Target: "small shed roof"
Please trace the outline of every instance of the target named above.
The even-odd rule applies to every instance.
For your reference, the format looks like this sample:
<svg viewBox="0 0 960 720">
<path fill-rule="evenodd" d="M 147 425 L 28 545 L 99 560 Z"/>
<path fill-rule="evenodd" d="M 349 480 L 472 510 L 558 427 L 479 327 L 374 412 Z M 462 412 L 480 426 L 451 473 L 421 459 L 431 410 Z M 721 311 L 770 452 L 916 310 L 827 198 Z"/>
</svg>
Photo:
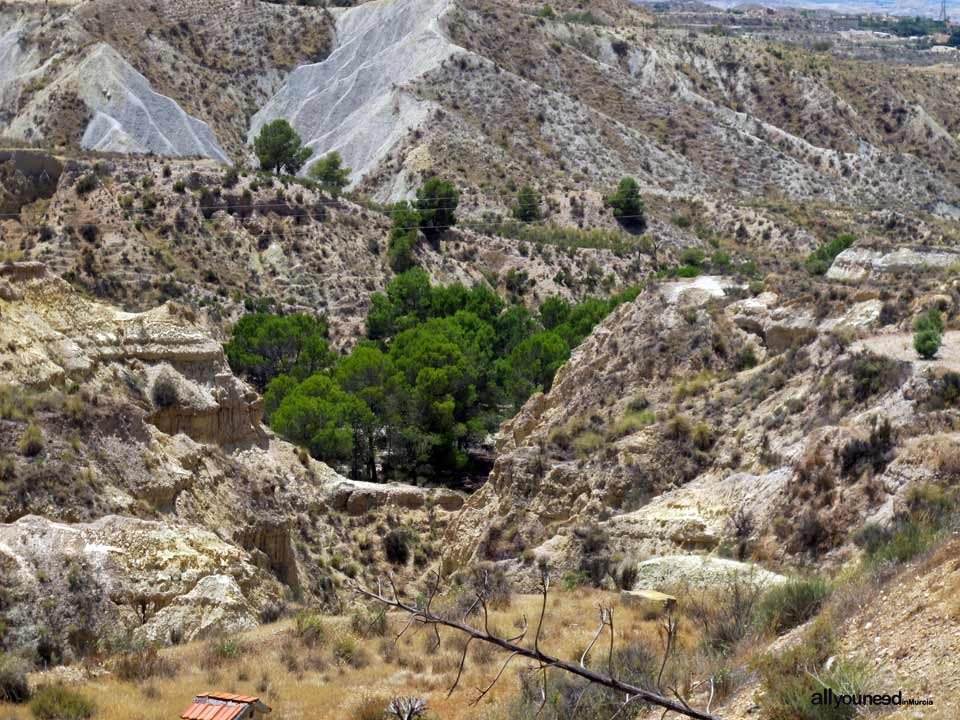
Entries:
<svg viewBox="0 0 960 720">
<path fill-rule="evenodd" d="M 206 692 L 196 696 L 193 702 L 181 715 L 181 720 L 236 720 L 247 717 L 246 712 L 251 709 L 261 713 L 270 713 L 272 709 L 261 702 L 258 697 L 228 693 Z"/>
</svg>

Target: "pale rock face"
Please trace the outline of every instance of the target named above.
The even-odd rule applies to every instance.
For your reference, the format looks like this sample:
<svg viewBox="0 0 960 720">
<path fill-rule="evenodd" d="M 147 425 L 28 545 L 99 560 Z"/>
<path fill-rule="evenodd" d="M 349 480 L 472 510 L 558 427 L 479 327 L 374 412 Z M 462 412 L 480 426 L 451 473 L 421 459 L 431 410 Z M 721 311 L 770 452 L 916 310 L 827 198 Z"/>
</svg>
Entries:
<svg viewBox="0 0 960 720">
<path fill-rule="evenodd" d="M 40 263 L 20 263 L 0 268 L 0 279 L 6 280 L 17 299 L 3 309 L 5 322 L 0 328 L 0 360 L 5 360 L 10 380 L 27 385 L 42 387 L 66 378 L 82 379 L 113 363 L 135 363 L 143 369 L 150 390 L 162 373 L 176 386 L 176 402 L 169 407 L 155 407 L 146 419 L 168 435 L 183 432 L 197 441 L 226 444 L 259 437 L 263 408 L 262 400 L 252 389 L 229 372 L 220 344 L 168 304 L 143 313 L 127 313 L 79 298 L 63 281 L 48 274 Z"/>
<path fill-rule="evenodd" d="M 373 168 L 409 132 L 423 123 L 434 108 L 432 104 L 418 99 L 403 89 L 406 84 L 436 68 L 447 59 L 462 50 L 448 41 L 442 29 L 443 18 L 451 5 L 451 0 L 376 0 L 345 11 L 339 16 L 336 29 L 338 47 L 323 62 L 299 67 L 290 76 L 284 86 L 252 119 L 249 137 L 251 143 L 262 126 L 277 118 L 286 118 L 314 152 L 313 161 L 332 151 L 338 151 L 352 171 L 352 179 L 356 181 Z"/>
<path fill-rule="evenodd" d="M 891 273 L 906 269 L 927 267 L 936 268 L 945 268 L 960 263 L 960 252 L 945 248 L 903 247 L 888 251 L 872 248 L 852 247 L 840 253 L 835 259 L 827 273 L 827 278 L 839 280 L 861 280 L 876 274 Z"/>
<path fill-rule="evenodd" d="M 690 279 L 685 279 L 663 284 L 661 288 L 669 302 L 674 303 L 679 302 L 681 298 L 687 295 L 693 295 L 704 300 L 711 298 L 723 298 L 728 290 L 738 286 L 734 280 L 722 277 L 705 275 Z"/>
<path fill-rule="evenodd" d="M 708 589 L 722 586 L 732 578 L 740 578 L 761 586 L 769 586 L 783 583 L 786 578 L 755 565 L 717 557 L 700 557 L 693 555 L 673 555 L 652 558 L 637 565 L 637 577 L 634 587 L 639 588 L 666 591 L 681 587 L 687 587 L 693 589 Z"/>
<path fill-rule="evenodd" d="M 765 292 L 758 296 L 731 304 L 727 311 L 738 327 L 759 337 L 770 354 L 778 354 L 793 347 L 798 347 L 811 341 L 817 336 L 817 322 L 811 311 L 792 306 L 779 304 L 779 298 L 773 293 Z"/>
<path fill-rule="evenodd" d="M 230 161 L 207 124 L 189 115 L 172 99 L 154 91 L 145 77 L 138 72 L 107 43 L 98 43 L 90 48 L 82 59 L 31 98 L 29 105 L 11 121 L 7 133 L 15 137 L 29 137 L 33 126 L 33 114 L 44 111 L 48 100 L 59 94 L 72 91 L 82 100 L 92 115 L 81 139 L 81 147 L 92 150 L 137 154 L 152 153 L 169 156 L 206 156 L 226 163 Z M 0 57 L 14 50 L 4 50 L 8 36 L 16 41 L 15 30 L 0 39 Z M 28 67 L 26 59 L 17 59 L 18 66 Z M 9 83 L 23 78 L 17 77 L 1 78 Z"/>
<path fill-rule="evenodd" d="M 13 647 L 35 644 L 43 625 L 66 644 L 70 626 L 80 627 L 95 638 L 120 639 L 129 632 L 160 639 L 160 628 L 168 629 L 178 622 L 186 634 L 195 637 L 218 626 L 249 625 L 257 610 L 279 603 L 283 593 L 276 579 L 251 563 L 243 550 L 224 541 L 208 530 L 182 524 L 176 525 L 109 515 L 90 523 L 62 524 L 36 516 L 26 516 L 11 524 L 0 524 L 0 569 L 4 586 L 13 590 L 7 616 L 12 621 L 8 641 Z M 219 592 L 225 591 L 220 609 L 215 601 Z M 51 597 L 58 598 L 56 603 L 42 602 Z M 150 627 L 140 628 L 146 618 Z"/>
<path fill-rule="evenodd" d="M 463 494 L 440 488 L 430 489 L 395 483 L 375 483 L 345 479 L 341 479 L 326 487 L 327 502 L 334 510 L 345 511 L 353 515 L 361 515 L 375 508 L 387 506 L 409 509 L 419 509 L 432 502 L 442 509 L 448 511 L 460 510 L 464 502 Z"/>
<path fill-rule="evenodd" d="M 231 635 L 253 629 L 258 625 L 257 617 L 234 578 L 229 575 L 212 575 L 202 578 L 189 593 L 179 596 L 170 604 L 158 612 L 144 625 L 134 631 L 136 640 L 151 644 L 164 644 L 174 639 L 186 642 L 217 636 Z"/>
<path fill-rule="evenodd" d="M 733 536 L 732 518 L 737 509 L 744 508 L 751 512 L 755 523 L 762 526 L 773 517 L 793 472 L 792 468 L 784 467 L 763 475 L 736 473 L 721 478 L 703 476 L 677 489 L 658 496 L 636 511 L 613 517 L 606 525 L 613 546 L 623 552 L 644 555 L 672 551 L 681 547 L 697 547 L 708 552 Z"/>
</svg>

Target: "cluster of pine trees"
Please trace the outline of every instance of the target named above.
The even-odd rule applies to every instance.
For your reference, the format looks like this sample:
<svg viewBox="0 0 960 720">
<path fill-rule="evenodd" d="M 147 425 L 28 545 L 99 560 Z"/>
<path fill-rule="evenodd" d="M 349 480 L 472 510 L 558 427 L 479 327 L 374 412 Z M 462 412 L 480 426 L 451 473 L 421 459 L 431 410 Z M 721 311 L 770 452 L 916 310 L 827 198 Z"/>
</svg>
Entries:
<svg viewBox="0 0 960 720">
<path fill-rule="evenodd" d="M 566 361 L 570 353 L 615 306 L 638 295 L 635 289 L 606 300 L 592 299 L 573 306 L 556 296 L 543 302 L 535 314 L 520 305 L 509 306 L 487 286 L 432 285 L 426 272 L 417 266 L 393 278 L 385 293 L 374 294 L 367 320 L 367 335 L 348 355 L 338 356 L 330 350 L 325 322 L 301 313 L 283 316 L 259 311 L 242 317 L 225 349 L 232 368 L 249 379 L 264 394 L 269 425 L 282 436 L 308 449 L 312 455 L 356 477 L 375 481 L 384 479 L 454 478 L 470 470 L 470 451 L 535 391 L 549 389 L 558 368 Z"/>
</svg>

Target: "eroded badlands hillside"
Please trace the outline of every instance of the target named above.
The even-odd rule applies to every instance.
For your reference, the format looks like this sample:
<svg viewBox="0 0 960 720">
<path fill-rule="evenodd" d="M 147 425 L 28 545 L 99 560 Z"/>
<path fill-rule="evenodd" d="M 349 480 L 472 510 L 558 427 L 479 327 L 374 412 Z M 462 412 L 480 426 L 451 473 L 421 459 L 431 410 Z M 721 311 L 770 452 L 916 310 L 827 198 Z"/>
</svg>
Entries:
<svg viewBox="0 0 960 720">
<path fill-rule="evenodd" d="M 405 522 L 438 530 L 463 500 L 451 492 L 350 482 L 273 435 L 262 424 L 262 399 L 228 370 L 221 347 L 186 308 L 170 303 L 144 313 L 125 313 L 83 298 L 39 263 L 5 264 L 0 271 L 0 518 L 0 566 L 6 647 L 37 647 L 48 663 L 84 656 L 102 639 L 115 648 L 137 640 L 161 643 L 247 629 L 275 616 L 292 597 L 332 603 L 345 573 L 356 574 L 360 557 L 354 533 L 386 532 L 402 512 Z M 367 539 L 364 566 L 373 567 L 380 548 Z"/>
<path fill-rule="evenodd" d="M 813 289 L 796 277 L 772 276 L 750 292 L 727 277 L 708 277 L 653 284 L 635 301 L 612 314 L 562 368 L 548 394 L 534 395 L 514 419 L 504 424 L 497 439 L 498 459 L 487 484 L 470 500 L 449 533 L 457 548 L 449 560 L 454 565 L 485 559 L 499 560 L 522 577 L 534 571 L 530 561 L 540 553 L 567 563 L 571 570 L 587 567 L 598 551 L 580 533 L 585 524 L 602 527 L 606 545 L 601 557 L 622 557 L 628 565 L 647 558 L 691 552 L 753 558 L 788 565 L 844 561 L 850 554 L 852 534 L 868 523 L 884 525 L 906 511 L 908 494 L 920 484 L 947 482 L 955 470 L 957 411 L 949 388 L 956 379 L 955 332 L 949 331 L 936 361 L 922 361 L 912 347 L 911 320 L 928 307 L 939 307 L 952 319 L 957 307 L 956 283 L 942 284 L 939 272 L 901 266 L 896 273 L 871 277 L 872 283 L 819 284 Z M 606 564 L 591 571 L 614 579 L 624 568 Z"/>
<path fill-rule="evenodd" d="M 625 1 L 523 3 L 501 0 L 380 0 L 333 8 L 232 0 L 145 3 L 88 0 L 74 3 L 0 5 L 0 622 L 0 646 L 42 664 L 77 660 L 104 651 L 246 633 L 300 606 L 344 615 L 354 601 L 347 579 L 371 583 L 391 569 L 414 598 L 433 567 L 444 569 L 460 594 L 477 566 L 525 591 L 535 589 L 544 565 L 577 603 L 552 638 L 581 623 L 580 609 L 623 589 L 652 588 L 682 594 L 684 682 L 722 681 L 726 717 L 753 717 L 755 692 L 771 693 L 754 656 L 800 644 L 847 662 L 868 624 L 918 617 L 956 629 L 942 589 L 953 587 L 953 543 L 922 557 L 950 533 L 960 461 L 960 365 L 958 64 L 865 61 L 839 47 L 816 50 L 755 33 L 666 27 L 649 11 Z M 435 284 L 485 285 L 537 316 L 550 296 L 572 302 L 641 288 L 594 329 L 546 387 L 499 428 L 491 476 L 477 493 L 349 481 L 263 426 L 264 399 L 229 369 L 222 347 L 238 317 L 255 309 L 326 317 L 334 350 L 360 346 L 371 298 L 392 281 L 390 201 L 409 198 L 433 174 L 452 180 L 460 194 L 457 225 L 431 235 L 416 232 L 412 257 Z M 787 587 L 797 573 L 824 592 L 787 627 L 777 617 L 714 646 L 691 591 L 708 591 L 722 611 L 725 583 L 748 576 L 762 591 Z M 266 121 L 287 119 L 314 153 L 305 168 L 335 149 L 353 170 L 345 193 L 328 192 L 306 179 L 258 173 L 249 144 Z M 321 621 L 355 642 L 371 640 L 394 670 L 389 687 L 435 693 L 458 659 L 438 652 L 427 679 L 339 617 Z M 284 625 L 269 652 L 294 687 L 308 670 L 319 686 L 358 668 L 304 644 L 312 668 L 292 661 Z M 914 657 L 927 677 L 948 683 L 941 640 L 921 652 L 884 640 L 875 662 L 888 673 L 898 657 Z M 618 222 L 605 199 L 626 175 L 639 181 L 644 223 Z M 914 322 L 937 309 L 946 331 L 935 359 L 922 361 L 913 345 Z M 905 568 L 916 567 L 934 603 L 888 590 Z M 540 195 L 539 219 L 510 220 L 524 184 Z M 496 710 L 512 720 L 536 716 L 513 686 Z M 389 560 L 386 537 L 417 537 L 413 552 Z M 819 645 L 809 635 L 833 617 L 838 641 Z M 657 640 L 658 624 L 639 616 L 635 635 Z M 230 668 L 248 690 L 249 671 Z"/>
</svg>

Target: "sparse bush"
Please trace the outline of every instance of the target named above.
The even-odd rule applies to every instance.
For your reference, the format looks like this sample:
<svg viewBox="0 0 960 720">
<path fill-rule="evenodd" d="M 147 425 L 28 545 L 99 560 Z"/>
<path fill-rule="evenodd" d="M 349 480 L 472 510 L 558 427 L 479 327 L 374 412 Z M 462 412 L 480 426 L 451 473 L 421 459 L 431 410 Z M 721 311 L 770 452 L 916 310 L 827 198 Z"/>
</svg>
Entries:
<svg viewBox="0 0 960 720">
<path fill-rule="evenodd" d="M 222 187 L 230 189 L 235 186 L 239 181 L 239 172 L 237 166 L 231 166 L 226 169 L 222 178 L 221 183 Z"/>
<path fill-rule="evenodd" d="M 296 636 L 307 646 L 312 647 L 325 644 L 327 637 L 327 633 L 326 626 L 321 616 L 315 613 L 307 611 L 302 611 L 296 615 L 295 626 Z"/>
<path fill-rule="evenodd" d="M 335 151 L 329 153 L 315 162 L 309 169 L 307 174 L 311 179 L 320 184 L 323 189 L 337 196 L 350 183 L 349 176 L 352 170 L 342 166 L 342 157 Z"/>
<path fill-rule="evenodd" d="M 147 648 L 121 654 L 112 661 L 112 671 L 122 680 L 129 682 L 141 682 L 155 678 L 169 678 L 176 675 L 177 667 L 175 663 L 164 657 L 154 648 Z"/>
<path fill-rule="evenodd" d="M 893 528 L 877 532 L 866 538 L 865 556 L 868 564 L 876 566 L 891 563 L 906 563 L 923 552 L 932 545 L 938 536 L 937 532 L 909 519 L 904 518 L 897 522 Z"/>
<path fill-rule="evenodd" d="M 861 402 L 874 395 L 891 390 L 896 387 L 902 374 L 899 364 L 894 360 L 882 356 L 868 355 L 854 361 L 852 371 L 854 396 L 857 401 Z"/>
<path fill-rule="evenodd" d="M 689 419 L 685 415 L 677 414 L 668 420 L 664 427 L 663 433 L 666 438 L 675 442 L 684 442 L 690 438 L 692 430 Z"/>
<path fill-rule="evenodd" d="M 359 704 L 353 710 L 351 716 L 353 720 L 384 720 L 386 708 L 389 702 L 389 700 L 381 696 L 369 696 L 361 699 Z"/>
<path fill-rule="evenodd" d="M 709 450 L 713 443 L 714 436 L 711 427 L 704 422 L 700 422 L 693 428 L 692 435 L 692 440 L 695 447 L 702 451 Z"/>
<path fill-rule="evenodd" d="M 468 573 L 455 576 L 454 581 L 460 586 L 456 596 L 456 603 L 458 611 L 461 615 L 473 606 L 474 613 L 480 610 L 479 605 L 475 605 L 476 598 L 478 593 L 483 594 L 489 607 L 496 609 L 508 608 L 512 601 L 513 591 L 502 568 L 492 563 L 480 563 L 470 569 Z"/>
<path fill-rule="evenodd" d="M 30 669 L 30 664 L 26 659 L 10 654 L 0 652 L 0 702 L 9 703 L 22 703 L 27 701 L 30 696 L 29 686 L 27 680 L 27 674 Z"/>
<path fill-rule="evenodd" d="M 240 642 L 230 639 L 212 639 L 206 643 L 204 650 L 204 664 L 209 667 L 218 667 L 225 662 L 236 660 L 241 657 L 245 650 L 245 646 Z"/>
<path fill-rule="evenodd" d="M 540 204 L 540 196 L 531 186 L 525 185 L 518 191 L 516 204 L 512 209 L 512 213 L 514 218 L 522 222 L 534 222 L 540 219 L 541 215 Z"/>
<path fill-rule="evenodd" d="M 155 406 L 161 409 L 165 409 L 176 405 L 179 401 L 177 385 L 173 378 L 166 374 L 162 374 L 156 378 L 153 385 L 151 394 Z"/>
<path fill-rule="evenodd" d="M 386 635 L 388 625 L 386 613 L 381 609 L 377 609 L 370 611 L 357 609 L 350 613 L 350 623 L 352 632 L 359 637 L 365 638 L 376 637 L 382 637 Z"/>
<path fill-rule="evenodd" d="M 602 448 L 604 444 L 604 438 L 598 433 L 591 430 L 587 430 L 573 439 L 572 446 L 578 457 L 585 458 L 589 457 Z"/>
<path fill-rule="evenodd" d="M 617 439 L 634 433 L 656 422 L 656 418 L 653 412 L 649 409 L 644 409 L 639 411 L 628 411 L 608 428 L 607 433 L 608 438 L 613 439 Z"/>
<path fill-rule="evenodd" d="M 19 447 L 21 454 L 27 457 L 35 457 L 44 449 L 45 443 L 44 433 L 38 425 L 31 423 L 25 430 L 19 441 Z"/>
<path fill-rule="evenodd" d="M 752 629 L 757 608 L 763 594 L 763 587 L 755 578 L 739 573 L 731 573 L 715 589 L 690 596 L 686 604 L 686 613 L 701 630 L 703 644 L 709 651 L 723 655 L 730 655 L 739 643 Z"/>
<path fill-rule="evenodd" d="M 95 709 L 94 703 L 86 697 L 78 692 L 61 685 L 52 685 L 41 688 L 36 692 L 30 705 L 32 714 L 39 720 L 85 720 L 93 716 Z"/>
<path fill-rule="evenodd" d="M 80 228 L 80 235 L 85 241 L 92 244 L 97 241 L 99 234 L 98 227 L 92 223 L 85 223 Z"/>
<path fill-rule="evenodd" d="M 412 538 L 410 531 L 402 528 L 396 528 L 388 532 L 383 538 L 382 542 L 386 559 L 391 563 L 395 564 L 404 565 L 408 563 L 411 553 L 410 544 L 411 546 Z"/>
<path fill-rule="evenodd" d="M 367 652 L 352 633 L 342 633 L 335 638 L 331 648 L 334 659 L 338 662 L 349 665 L 355 669 L 359 669 L 369 665 L 370 658 Z"/>
<path fill-rule="evenodd" d="M 805 622 L 816 614 L 832 591 L 831 582 L 815 575 L 814 577 L 792 579 L 767 591 L 759 605 L 757 614 L 760 627 L 780 633 L 784 632 Z"/>
<path fill-rule="evenodd" d="M 755 367 L 758 362 L 755 352 L 752 346 L 746 345 L 737 354 L 734 365 L 737 371 L 747 370 Z"/>
<path fill-rule="evenodd" d="M 75 189 L 78 195 L 82 196 L 87 194 L 92 191 L 98 186 L 99 182 L 95 174 L 91 173 L 88 173 L 79 178 L 75 186 Z"/>
<path fill-rule="evenodd" d="M 850 247 L 856 240 L 855 236 L 850 234 L 847 234 L 839 236 L 833 240 L 821 246 L 807 257 L 805 263 L 805 267 L 808 273 L 812 275 L 823 275 L 827 272 L 835 258 L 842 252 Z"/>
<path fill-rule="evenodd" d="M 762 716 L 771 720 L 849 720 L 858 715 L 858 707 L 851 705 L 814 705 L 811 701 L 812 695 L 829 687 L 836 695 L 865 693 L 872 679 L 866 666 L 854 661 L 838 660 L 825 670 L 824 663 L 834 651 L 834 640 L 825 619 L 816 623 L 803 641 L 778 655 L 767 655 L 756 664 L 761 676 L 761 691 L 759 700 Z"/>
<path fill-rule="evenodd" d="M 954 496 L 942 486 L 931 482 L 925 482 L 911 487 L 907 494 L 907 507 L 912 517 L 921 523 L 931 525 L 941 523 L 954 509 Z"/>
</svg>

